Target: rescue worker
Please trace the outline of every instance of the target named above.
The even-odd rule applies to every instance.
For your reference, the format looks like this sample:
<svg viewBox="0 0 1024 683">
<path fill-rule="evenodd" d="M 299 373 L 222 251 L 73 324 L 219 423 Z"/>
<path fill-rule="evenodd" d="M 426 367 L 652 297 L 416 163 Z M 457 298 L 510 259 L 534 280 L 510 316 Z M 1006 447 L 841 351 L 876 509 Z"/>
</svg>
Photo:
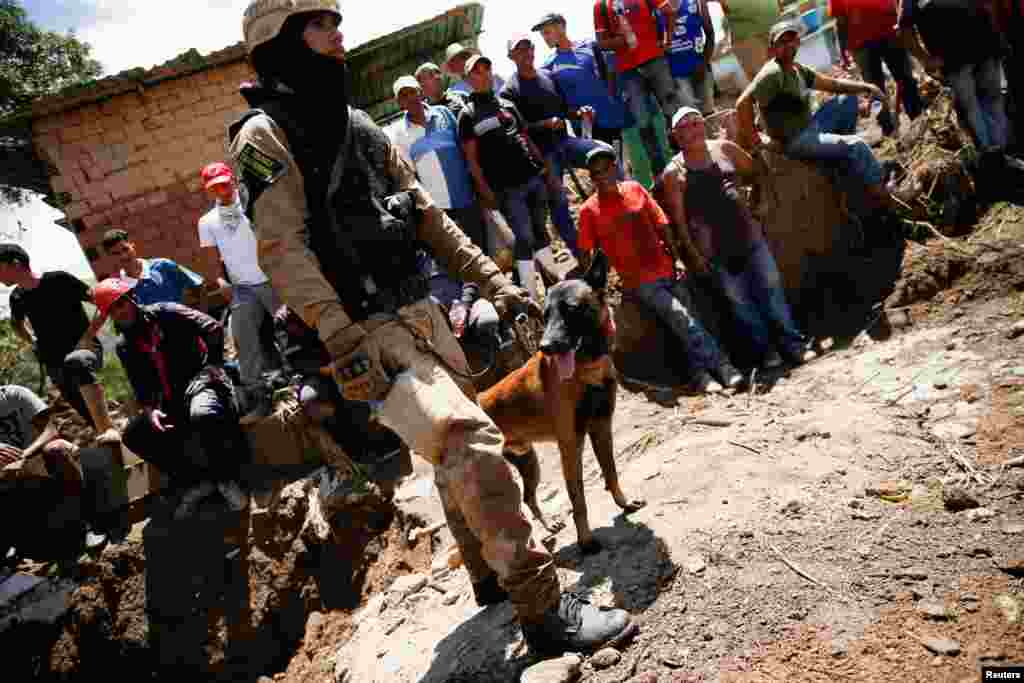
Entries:
<svg viewBox="0 0 1024 683">
<path fill-rule="evenodd" d="M 171 477 L 173 485 L 184 492 L 174 515 L 179 519 L 189 516 L 202 499 L 218 489 L 232 510 L 239 511 L 248 506 L 248 499 L 238 483 L 240 468 L 249 455 L 238 422 L 239 417 L 233 386 L 223 367 L 224 338 L 222 325 L 206 314 L 176 303 L 139 304 L 134 293 L 136 281 L 126 278 L 110 278 L 97 285 L 95 295 L 99 319 L 112 318 L 125 335 L 117 350 L 142 411 L 126 427 L 123 437 L 124 445 Z M 197 431 L 202 452 L 201 459 L 186 451 L 186 441 L 191 430 Z"/>
<path fill-rule="evenodd" d="M 465 373 L 468 365 L 439 308 L 429 300 L 427 281 L 417 269 L 416 242 L 423 241 L 454 278 L 476 282 L 501 313 L 524 312 L 526 298 L 428 197 L 395 146 L 364 112 L 346 106 L 348 77 L 338 0 L 253 0 L 245 12 L 242 32 L 259 81 L 242 93 L 254 109 L 230 127 L 229 154 L 252 198 L 251 211 L 259 243 L 260 263 L 290 308 L 318 333 L 333 361 L 335 379 L 344 398 L 372 403 L 379 421 L 435 466 L 435 477 L 448 520 L 471 578 L 479 605 L 512 600 L 530 649 L 544 653 L 585 650 L 623 641 L 638 629 L 626 611 L 598 609 L 572 593 L 561 593 L 552 556 L 531 538 L 531 526 L 521 510 L 521 494 L 502 452 L 504 437 L 473 399 L 472 386 L 456 384 L 452 371 Z"/>
</svg>

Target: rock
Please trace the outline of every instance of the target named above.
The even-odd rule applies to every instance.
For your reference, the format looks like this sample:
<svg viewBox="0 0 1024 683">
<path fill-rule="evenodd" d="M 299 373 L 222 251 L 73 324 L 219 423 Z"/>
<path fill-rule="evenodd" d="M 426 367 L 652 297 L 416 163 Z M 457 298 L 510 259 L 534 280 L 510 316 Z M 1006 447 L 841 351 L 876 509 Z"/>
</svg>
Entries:
<svg viewBox="0 0 1024 683">
<path fill-rule="evenodd" d="M 789 500 L 781 509 L 781 514 L 795 516 L 800 515 L 803 511 L 803 504 L 798 500 Z"/>
<path fill-rule="evenodd" d="M 946 441 L 955 441 L 966 438 L 976 433 L 977 430 L 976 425 L 955 421 L 937 423 L 931 427 L 931 433 L 937 438 Z"/>
<path fill-rule="evenodd" d="M 968 520 L 973 522 L 982 521 L 986 521 L 995 517 L 997 513 L 990 509 L 982 507 L 968 510 L 963 514 Z"/>
<path fill-rule="evenodd" d="M 917 611 L 927 618 L 942 621 L 948 620 L 949 614 L 944 605 L 934 602 L 922 602 L 917 607 Z"/>
<path fill-rule="evenodd" d="M 412 574 L 399 577 L 393 581 L 388 590 L 402 595 L 407 595 L 416 593 L 426 586 L 428 582 L 428 578 L 422 574 Z"/>
<path fill-rule="evenodd" d="M 928 650 L 938 655 L 955 656 L 960 653 L 960 644 L 954 640 L 943 638 L 924 638 L 921 642 Z"/>
<path fill-rule="evenodd" d="M 893 573 L 894 578 L 900 579 L 921 580 L 927 579 L 928 573 L 922 568 L 916 567 L 898 570 Z"/>
<path fill-rule="evenodd" d="M 274 679 L 270 677 L 266 676 L 261 676 L 257 679 L 257 683 L 274 683 Z"/>
<path fill-rule="evenodd" d="M 804 441 L 811 438 L 816 437 L 827 439 L 831 437 L 831 433 L 827 431 L 823 431 L 816 428 L 811 428 L 799 433 L 796 436 L 797 441 Z"/>
<path fill-rule="evenodd" d="M 1006 333 L 1006 339 L 1012 340 L 1024 335 L 1024 321 L 1019 321 L 1009 328 Z"/>
<path fill-rule="evenodd" d="M 848 652 L 848 643 L 844 640 L 836 640 L 831 643 L 830 651 L 832 658 L 841 658 L 847 656 Z"/>
<path fill-rule="evenodd" d="M 943 487 L 942 496 L 943 502 L 946 509 L 953 512 L 957 512 L 980 507 L 980 504 L 976 498 L 964 488 L 957 486 Z"/>
<path fill-rule="evenodd" d="M 948 383 L 944 381 L 940 380 L 933 383 L 934 388 L 938 390 L 944 390 L 948 388 Z"/>
<path fill-rule="evenodd" d="M 864 501 L 858 498 L 854 498 L 849 501 L 848 506 L 853 509 L 861 509 L 864 505 Z"/>
<path fill-rule="evenodd" d="M 704 559 L 699 556 L 689 556 L 684 562 L 684 566 L 689 573 L 694 574 L 698 574 L 705 571 L 707 565 Z"/>
<path fill-rule="evenodd" d="M 520 683 L 568 683 L 578 677 L 582 659 L 577 655 L 569 655 L 557 659 L 543 661 L 533 665 L 524 670 L 520 678 Z"/>
<path fill-rule="evenodd" d="M 880 519 L 882 515 L 878 513 L 858 511 L 854 511 L 851 515 L 851 518 L 855 520 L 866 521 L 874 521 Z"/>
<path fill-rule="evenodd" d="M 967 554 L 974 557 L 992 557 L 992 552 L 990 548 L 982 546 L 977 546 L 970 549 Z"/>
<path fill-rule="evenodd" d="M 1012 535 L 1016 535 L 1024 533 L 1024 523 L 1011 523 L 1007 522 L 1002 525 L 1001 529 L 1004 534 Z"/>
<path fill-rule="evenodd" d="M 442 599 L 442 604 L 446 606 L 450 606 L 455 604 L 459 599 L 462 592 L 453 590 L 445 593 Z"/>
<path fill-rule="evenodd" d="M 616 665 L 621 659 L 621 653 L 613 648 L 609 647 L 600 650 L 593 655 L 590 660 L 595 669 L 604 669 Z"/>
<path fill-rule="evenodd" d="M 1013 596 L 1006 594 L 995 596 L 994 601 L 995 606 L 1000 610 L 1009 624 L 1016 624 L 1020 621 L 1022 608 L 1021 602 Z"/>
</svg>

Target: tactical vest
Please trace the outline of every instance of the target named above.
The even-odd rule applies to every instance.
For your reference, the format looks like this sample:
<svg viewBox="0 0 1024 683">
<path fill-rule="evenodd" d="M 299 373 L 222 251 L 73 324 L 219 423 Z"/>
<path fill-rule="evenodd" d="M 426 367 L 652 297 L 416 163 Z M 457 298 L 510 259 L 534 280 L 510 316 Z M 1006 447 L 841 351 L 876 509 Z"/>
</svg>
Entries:
<svg viewBox="0 0 1024 683">
<path fill-rule="evenodd" d="M 342 304 L 353 321 L 360 321 L 375 313 L 392 313 L 402 306 L 418 301 L 428 294 L 427 280 L 417 269 L 417 227 L 422 217 L 411 192 L 399 190 L 395 181 L 387 171 L 391 141 L 365 112 L 350 107 L 346 134 L 333 167 L 317 162 L 314 152 L 319 141 L 305 133 L 303 126 L 276 101 L 270 100 L 247 112 L 228 129 L 232 141 L 248 119 L 264 113 L 284 130 L 289 148 L 303 176 L 308 213 L 305 232 L 306 245 L 318 259 L 321 271 L 337 293 Z M 250 199 L 247 213 L 256 226 L 260 220 L 252 215 L 252 209 L 264 187 L 248 187 Z"/>
</svg>

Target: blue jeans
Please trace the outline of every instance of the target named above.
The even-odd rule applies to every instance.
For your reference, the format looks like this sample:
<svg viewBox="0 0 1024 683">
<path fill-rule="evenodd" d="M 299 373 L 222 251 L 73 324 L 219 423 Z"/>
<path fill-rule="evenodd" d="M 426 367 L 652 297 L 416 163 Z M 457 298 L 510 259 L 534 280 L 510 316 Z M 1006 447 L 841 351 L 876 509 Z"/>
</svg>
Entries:
<svg viewBox="0 0 1024 683">
<path fill-rule="evenodd" d="M 855 133 L 858 115 L 858 105 L 856 96 L 843 95 L 831 99 L 824 103 L 814 115 L 811 123 L 806 129 L 789 140 L 785 148 L 786 155 L 792 158 L 808 161 L 826 162 L 830 167 L 838 162 L 845 173 L 859 179 L 867 186 L 880 185 L 883 179 L 883 170 L 869 146 Z"/>
<path fill-rule="evenodd" d="M 569 208 L 569 203 L 564 184 L 564 173 L 566 168 L 582 169 L 586 168 L 586 156 L 592 149 L 601 146 L 599 142 L 589 139 L 567 136 L 559 143 L 557 148 L 546 158 L 551 162 L 557 187 L 549 187 L 549 195 L 552 221 L 562 239 L 573 254 L 578 256 L 577 243 L 577 229 Z"/>
<path fill-rule="evenodd" d="M 636 122 L 655 175 L 661 174 L 668 161 L 661 152 L 651 118 L 647 110 L 648 95 L 653 93 L 659 104 L 667 122 L 683 104 L 666 57 L 658 57 L 627 71 L 621 75 L 623 94 L 626 104 Z"/>
<path fill-rule="evenodd" d="M 1000 64 L 997 58 L 989 58 L 977 63 L 965 65 L 955 71 L 946 74 L 954 95 L 955 101 L 974 137 L 979 150 L 1004 149 L 1009 142 L 1009 124 L 1002 90 Z"/>
<path fill-rule="evenodd" d="M 232 288 L 231 315 L 230 325 L 232 334 L 238 353 L 239 372 L 243 389 L 247 390 L 254 384 L 260 381 L 264 367 L 264 359 L 260 333 L 261 325 L 267 316 L 272 317 L 282 303 L 268 282 L 258 285 L 235 284 Z"/>
<path fill-rule="evenodd" d="M 691 314 L 692 304 L 688 291 L 683 283 L 669 278 L 662 278 L 643 284 L 630 291 L 662 320 L 682 342 L 688 357 L 691 368 L 694 372 L 702 370 L 718 375 L 721 367 L 728 360 L 715 339 Z"/>
<path fill-rule="evenodd" d="M 533 260 L 535 251 L 547 244 L 546 224 L 546 215 L 548 194 L 547 185 L 543 176 L 538 174 L 522 185 L 502 190 L 499 197 L 500 209 L 515 236 L 514 256 L 517 261 Z"/>
<path fill-rule="evenodd" d="M 711 270 L 716 283 L 731 305 L 742 332 L 748 336 L 756 352 L 763 356 L 770 352 L 777 341 L 785 355 L 798 356 L 802 349 L 804 337 L 794 321 L 783 291 L 780 273 L 766 240 L 760 239 L 755 242 L 745 269 L 737 273 L 730 273 L 717 259 L 712 261 Z"/>
</svg>

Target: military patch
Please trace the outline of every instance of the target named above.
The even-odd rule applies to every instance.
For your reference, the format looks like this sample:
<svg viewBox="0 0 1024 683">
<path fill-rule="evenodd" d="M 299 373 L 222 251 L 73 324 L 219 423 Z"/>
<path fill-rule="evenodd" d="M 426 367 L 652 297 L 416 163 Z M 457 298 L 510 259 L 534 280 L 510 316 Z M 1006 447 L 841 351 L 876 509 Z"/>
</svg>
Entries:
<svg viewBox="0 0 1024 683">
<path fill-rule="evenodd" d="M 239 154 L 236 161 L 245 176 L 264 185 L 271 185 L 287 172 L 287 164 L 265 153 L 250 142 L 246 142 Z"/>
</svg>

